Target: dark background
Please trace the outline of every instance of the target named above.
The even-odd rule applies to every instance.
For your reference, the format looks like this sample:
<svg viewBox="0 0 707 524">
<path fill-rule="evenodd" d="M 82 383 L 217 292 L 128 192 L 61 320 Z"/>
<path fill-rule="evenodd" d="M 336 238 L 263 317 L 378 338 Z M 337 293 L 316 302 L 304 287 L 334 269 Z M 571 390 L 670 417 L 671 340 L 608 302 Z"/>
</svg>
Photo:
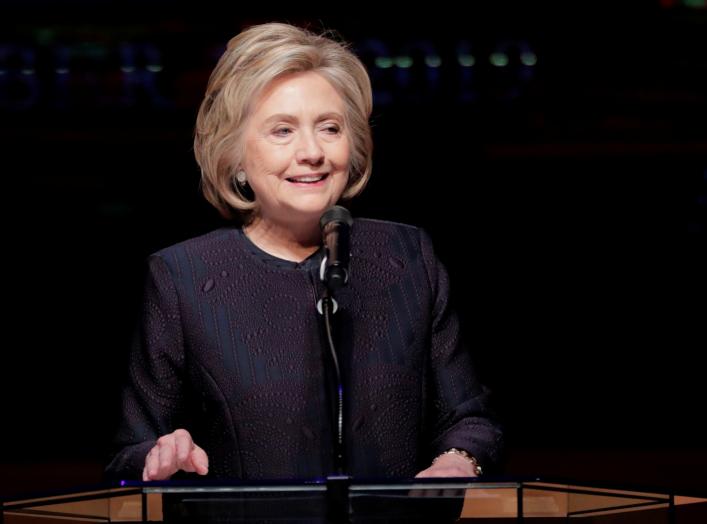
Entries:
<svg viewBox="0 0 707 524">
<path fill-rule="evenodd" d="M 581 2 L 550 4 L 477 3 L 464 9 L 433 3 L 382 15 L 380 5 L 338 5 L 342 11 L 173 2 L 47 2 L 6 0 L 0 8 L 0 136 L 6 217 L 7 301 L 2 373 L 2 443 L 0 447 L 1 494 L 96 482 L 116 422 L 118 393 L 141 296 L 145 258 L 150 252 L 224 224 L 198 193 L 199 174 L 191 150 L 194 119 L 209 74 L 229 38 L 249 24 L 276 20 L 338 31 L 368 65 L 374 88 L 374 175 L 365 193 L 352 207 L 353 214 L 411 223 L 427 229 L 451 275 L 454 298 L 483 377 L 493 390 L 508 433 L 507 472 L 696 490 L 707 488 L 707 431 L 704 427 L 703 354 L 706 348 L 707 132 L 707 12 L 703 1 Z"/>
</svg>

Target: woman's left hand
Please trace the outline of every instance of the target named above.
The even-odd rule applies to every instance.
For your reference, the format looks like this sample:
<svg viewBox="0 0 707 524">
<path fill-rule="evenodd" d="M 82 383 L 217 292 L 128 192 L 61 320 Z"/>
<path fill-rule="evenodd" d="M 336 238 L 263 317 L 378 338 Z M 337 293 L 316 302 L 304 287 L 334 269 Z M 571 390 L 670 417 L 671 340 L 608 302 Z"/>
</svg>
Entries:
<svg viewBox="0 0 707 524">
<path fill-rule="evenodd" d="M 417 474 L 415 478 L 434 477 L 476 477 L 474 466 L 470 461 L 461 456 L 456 454 L 449 453 L 440 456 L 433 465 L 422 471 Z"/>
</svg>

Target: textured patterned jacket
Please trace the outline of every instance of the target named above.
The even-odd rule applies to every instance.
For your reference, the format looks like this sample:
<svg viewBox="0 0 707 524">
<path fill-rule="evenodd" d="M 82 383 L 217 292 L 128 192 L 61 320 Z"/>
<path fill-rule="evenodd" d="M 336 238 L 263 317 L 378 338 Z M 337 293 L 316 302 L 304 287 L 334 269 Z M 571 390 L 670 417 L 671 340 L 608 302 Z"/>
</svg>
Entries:
<svg viewBox="0 0 707 524">
<path fill-rule="evenodd" d="M 332 473 L 332 418 L 322 318 L 314 307 L 324 288 L 318 276 L 321 251 L 299 264 L 278 259 L 257 248 L 237 227 L 226 227 L 167 248 L 150 256 L 141 320 L 135 336 L 122 403 L 122 421 L 116 440 L 116 452 L 105 473 L 111 477 L 140 479 L 146 455 L 159 436 L 185 427 L 209 456 L 209 475 L 218 478 L 270 479 L 319 477 Z M 345 382 L 345 431 L 349 473 L 358 477 L 411 477 L 429 465 L 432 458 L 452 446 L 467 449 L 487 468 L 498 460 L 502 433 L 489 412 L 487 390 L 475 379 L 470 354 L 460 341 L 458 319 L 448 302 L 448 275 L 435 256 L 428 236 L 418 227 L 358 218 L 352 229 L 349 285 L 337 292 L 336 340 Z"/>
</svg>

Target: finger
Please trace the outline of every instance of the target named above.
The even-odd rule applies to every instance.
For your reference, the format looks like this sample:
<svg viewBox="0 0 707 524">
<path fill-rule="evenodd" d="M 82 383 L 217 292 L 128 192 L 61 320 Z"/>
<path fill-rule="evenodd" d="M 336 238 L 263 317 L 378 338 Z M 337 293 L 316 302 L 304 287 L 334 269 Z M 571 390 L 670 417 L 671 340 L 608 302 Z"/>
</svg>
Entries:
<svg viewBox="0 0 707 524">
<path fill-rule="evenodd" d="M 175 447 L 174 438 L 165 438 L 164 441 L 160 442 L 159 453 L 159 466 L 157 480 L 163 480 L 169 477 L 178 470 L 177 469 L 175 454 Z"/>
<path fill-rule="evenodd" d="M 160 447 L 156 446 L 151 449 L 146 458 L 145 468 L 146 476 L 146 480 L 153 480 L 157 477 L 159 468 L 159 448 Z"/>
<path fill-rule="evenodd" d="M 186 471 L 194 471 L 191 466 L 191 461 L 189 460 L 189 456 L 194 447 L 194 444 L 190 435 L 186 430 L 179 430 L 174 432 L 175 437 L 176 455 L 176 460 L 178 468 L 183 469 Z"/>
<path fill-rule="evenodd" d="M 195 444 L 193 449 L 190 455 L 191 462 L 196 472 L 201 475 L 206 475 L 208 472 L 209 463 L 208 456 L 204 450 Z"/>
</svg>

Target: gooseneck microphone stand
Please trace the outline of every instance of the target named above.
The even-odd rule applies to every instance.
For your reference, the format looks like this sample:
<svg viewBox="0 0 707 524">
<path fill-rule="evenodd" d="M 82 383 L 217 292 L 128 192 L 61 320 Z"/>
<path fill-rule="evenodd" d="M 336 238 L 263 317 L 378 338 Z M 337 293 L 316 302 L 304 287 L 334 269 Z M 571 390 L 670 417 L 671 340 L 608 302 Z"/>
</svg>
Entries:
<svg viewBox="0 0 707 524">
<path fill-rule="evenodd" d="M 344 452 L 343 397 L 343 381 L 336 348 L 334 343 L 333 336 L 332 317 L 337 307 L 335 300 L 331 296 L 328 287 L 324 292 L 321 299 L 322 309 L 322 313 L 324 318 L 327 343 L 332 361 L 336 380 L 336 390 L 334 395 L 336 407 L 336 431 L 334 443 L 334 465 L 336 473 L 341 475 L 345 473 L 346 463 Z"/>
<path fill-rule="evenodd" d="M 334 441 L 334 466 L 337 474 L 344 475 L 347 467 L 345 454 L 344 433 L 344 387 L 342 374 L 337 351 L 334 343 L 333 328 L 333 316 L 339 307 L 333 295 L 335 291 L 348 283 L 348 263 L 350 255 L 349 232 L 353 220 L 348 210 L 340 206 L 334 206 L 324 213 L 320 220 L 323 240 L 326 250 L 326 255 L 322 262 L 320 270 L 320 278 L 324 282 L 325 287 L 322 297 L 317 305 L 318 312 L 323 315 L 326 334 L 326 342 L 329 348 L 335 376 L 335 390 L 332 396 L 335 402 L 335 423 L 336 427 Z"/>
</svg>

